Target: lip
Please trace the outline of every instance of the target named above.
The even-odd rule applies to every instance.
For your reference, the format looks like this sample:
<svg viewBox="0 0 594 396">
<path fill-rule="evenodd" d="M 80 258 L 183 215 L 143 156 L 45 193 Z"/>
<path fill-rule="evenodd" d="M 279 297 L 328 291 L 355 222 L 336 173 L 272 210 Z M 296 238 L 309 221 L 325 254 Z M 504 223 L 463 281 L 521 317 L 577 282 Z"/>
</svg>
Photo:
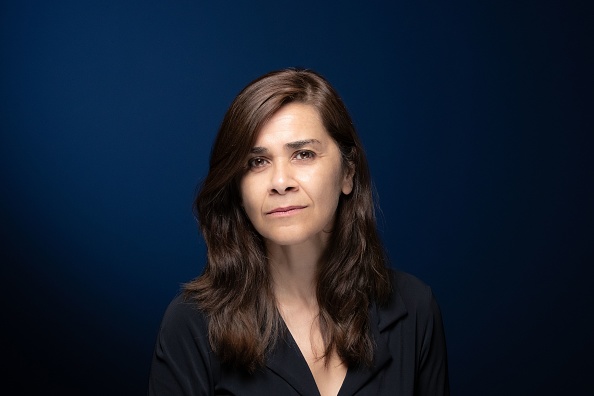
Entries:
<svg viewBox="0 0 594 396">
<path fill-rule="evenodd" d="M 278 217 L 283 216 L 288 216 L 296 213 L 305 208 L 307 206 L 288 206 L 286 207 L 279 207 L 272 210 L 268 212 L 266 212 L 266 216 L 267 215 Z"/>
</svg>

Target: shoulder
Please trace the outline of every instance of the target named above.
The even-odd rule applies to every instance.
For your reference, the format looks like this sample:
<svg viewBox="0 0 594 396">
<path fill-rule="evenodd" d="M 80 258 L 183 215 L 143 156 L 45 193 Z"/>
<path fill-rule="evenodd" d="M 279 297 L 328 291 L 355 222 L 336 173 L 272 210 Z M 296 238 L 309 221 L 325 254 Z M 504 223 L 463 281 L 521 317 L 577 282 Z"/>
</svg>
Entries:
<svg viewBox="0 0 594 396">
<path fill-rule="evenodd" d="M 392 299 L 396 298 L 400 296 L 407 307 L 415 307 L 422 306 L 429 303 L 433 296 L 431 287 L 419 278 L 409 273 L 394 269 L 391 269 L 392 293 Z"/>
<path fill-rule="evenodd" d="M 392 291 L 387 302 L 379 307 L 379 314 L 380 328 L 384 328 L 402 319 L 408 318 L 407 322 L 425 321 L 439 313 L 439 309 L 434 295 L 430 286 L 417 277 L 409 273 L 394 269 L 390 269 Z"/>
<path fill-rule="evenodd" d="M 162 319 L 160 331 L 163 332 L 169 332 L 174 331 L 178 332 L 189 331 L 192 333 L 202 333 L 207 327 L 207 320 L 203 312 L 198 307 L 196 302 L 184 296 L 182 292 L 179 292 L 172 300 L 166 309 Z"/>
<path fill-rule="evenodd" d="M 430 286 L 415 276 L 398 270 L 391 270 L 392 292 L 389 300 L 384 304 L 378 307 L 378 356 L 390 354 L 398 364 L 389 366 L 389 376 L 396 379 L 408 391 L 403 393 L 419 395 L 449 395 L 449 384 L 447 362 L 447 352 L 444 328 L 439 307 Z"/>
<path fill-rule="evenodd" d="M 169 303 L 163 315 L 163 320 L 160 327 L 172 325 L 179 326 L 202 326 L 206 325 L 206 317 L 202 311 L 198 308 L 198 304 L 190 298 L 186 297 L 182 292 L 178 292 L 175 296 Z"/>
<path fill-rule="evenodd" d="M 181 292 L 175 296 L 166 309 L 162 319 L 154 351 L 149 380 L 149 395 L 174 394 L 212 394 L 214 381 L 218 371 L 217 366 L 213 363 L 214 359 L 208 340 L 208 329 L 206 317 L 199 309 L 194 301 L 185 299 Z"/>
</svg>

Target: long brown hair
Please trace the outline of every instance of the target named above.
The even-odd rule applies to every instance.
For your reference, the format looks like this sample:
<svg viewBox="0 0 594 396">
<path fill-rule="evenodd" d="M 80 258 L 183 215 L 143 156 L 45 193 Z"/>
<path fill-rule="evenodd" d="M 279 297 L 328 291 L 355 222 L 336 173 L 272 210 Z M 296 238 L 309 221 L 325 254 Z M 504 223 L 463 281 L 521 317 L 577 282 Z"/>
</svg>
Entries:
<svg viewBox="0 0 594 396">
<path fill-rule="evenodd" d="M 226 113 L 211 151 L 210 168 L 193 206 L 207 247 L 207 261 L 203 274 L 185 285 L 185 296 L 195 300 L 208 319 L 209 342 L 222 362 L 252 371 L 264 364 L 267 352 L 272 348 L 283 327 L 272 290 L 264 243 L 241 207 L 241 199 L 238 185 L 246 170 L 247 157 L 260 129 L 275 112 L 288 103 L 295 102 L 307 104 L 316 108 L 327 131 L 340 148 L 344 165 L 354 169 L 352 194 L 340 196 L 333 231 L 317 273 L 317 295 L 320 327 L 325 346 L 325 357 L 335 351 L 347 366 L 372 363 L 374 347 L 370 334 L 369 309 L 371 302 L 382 303 L 388 297 L 391 288 L 384 250 L 377 232 L 370 174 L 366 158 L 348 111 L 337 93 L 324 77 L 314 71 L 301 69 L 285 69 L 269 73 L 253 81 L 239 93 Z"/>
</svg>

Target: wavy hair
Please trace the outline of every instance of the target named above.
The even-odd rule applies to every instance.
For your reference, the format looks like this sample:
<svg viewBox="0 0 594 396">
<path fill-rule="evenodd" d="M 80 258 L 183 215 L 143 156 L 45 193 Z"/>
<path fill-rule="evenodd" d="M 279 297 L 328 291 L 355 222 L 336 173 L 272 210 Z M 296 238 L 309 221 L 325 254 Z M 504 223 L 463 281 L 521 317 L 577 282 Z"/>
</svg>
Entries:
<svg viewBox="0 0 594 396">
<path fill-rule="evenodd" d="M 370 333 L 369 308 L 372 302 L 380 304 L 386 300 L 391 288 L 386 256 L 377 231 L 370 173 L 364 151 L 346 107 L 337 93 L 324 77 L 312 70 L 291 68 L 271 72 L 254 80 L 237 95 L 225 115 L 212 148 L 209 171 L 194 202 L 194 209 L 207 249 L 207 261 L 202 275 L 184 285 L 184 296 L 195 301 L 208 318 L 208 334 L 211 347 L 223 363 L 253 371 L 265 363 L 267 353 L 281 335 L 283 327 L 273 292 L 263 239 L 254 228 L 241 206 L 239 183 L 246 171 L 246 161 L 260 129 L 281 106 L 294 102 L 310 105 L 316 108 L 327 131 L 337 144 L 341 152 L 343 165 L 354 169 L 352 194 L 340 196 L 333 230 L 318 270 L 316 287 L 320 327 L 325 346 L 325 358 L 335 351 L 347 366 L 370 365 L 373 359 L 374 347 Z"/>
</svg>

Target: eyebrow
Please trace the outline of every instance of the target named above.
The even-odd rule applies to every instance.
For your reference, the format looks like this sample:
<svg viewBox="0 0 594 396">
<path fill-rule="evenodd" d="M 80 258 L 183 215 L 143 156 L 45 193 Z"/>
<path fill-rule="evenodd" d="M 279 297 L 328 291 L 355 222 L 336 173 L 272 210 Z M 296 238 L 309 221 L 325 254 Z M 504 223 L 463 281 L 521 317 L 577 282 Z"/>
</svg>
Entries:
<svg viewBox="0 0 594 396">
<path fill-rule="evenodd" d="M 308 145 L 321 145 L 320 141 L 316 139 L 308 139 L 304 140 L 300 140 L 292 142 L 287 143 L 284 145 L 285 147 L 293 150 L 302 148 Z M 255 154 L 262 154 L 268 152 L 267 148 L 259 146 L 254 146 L 250 151 L 250 153 Z"/>
</svg>

